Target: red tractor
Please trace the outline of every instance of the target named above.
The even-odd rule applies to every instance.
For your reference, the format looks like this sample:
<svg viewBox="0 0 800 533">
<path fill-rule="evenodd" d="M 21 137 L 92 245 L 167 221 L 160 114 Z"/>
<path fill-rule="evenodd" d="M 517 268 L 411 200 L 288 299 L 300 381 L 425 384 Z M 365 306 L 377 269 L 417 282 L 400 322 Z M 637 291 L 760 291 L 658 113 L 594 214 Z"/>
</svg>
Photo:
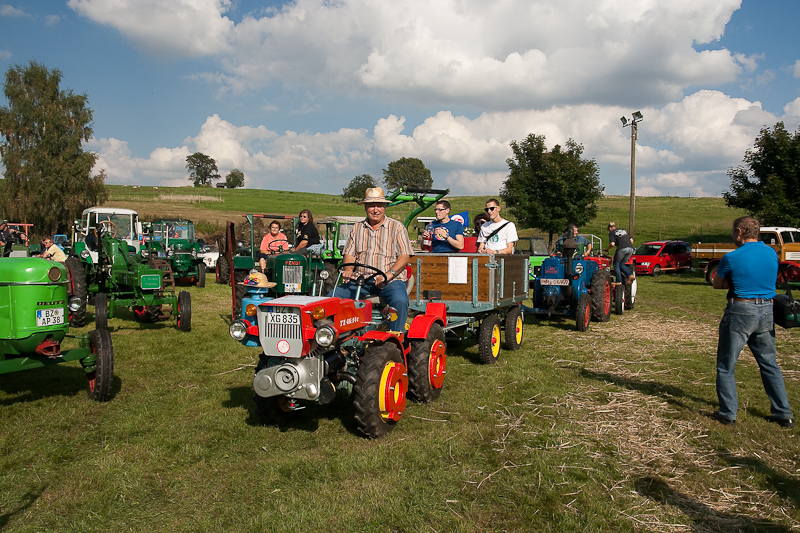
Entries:
<svg viewBox="0 0 800 533">
<path fill-rule="evenodd" d="M 420 402 L 430 402 L 439 397 L 443 386 L 446 368 L 446 347 L 444 329 L 447 321 L 445 304 L 430 303 L 425 312 L 414 317 L 406 332 L 394 332 L 387 329 L 395 309 L 381 306 L 376 299 L 352 299 L 318 296 L 290 295 L 272 298 L 267 287 L 251 287 L 242 304 L 242 316 L 230 325 L 231 337 L 247 346 L 262 348 L 253 383 L 257 413 L 265 424 L 283 425 L 307 403 L 326 405 L 334 401 L 338 388 L 350 391 L 356 412 L 355 419 L 359 432 L 370 439 L 388 434 L 399 421 L 406 410 L 407 396 Z M 373 275 L 358 279 L 359 286 L 384 273 L 368 265 L 352 263 L 340 266 L 364 267 L 376 271 Z"/>
</svg>

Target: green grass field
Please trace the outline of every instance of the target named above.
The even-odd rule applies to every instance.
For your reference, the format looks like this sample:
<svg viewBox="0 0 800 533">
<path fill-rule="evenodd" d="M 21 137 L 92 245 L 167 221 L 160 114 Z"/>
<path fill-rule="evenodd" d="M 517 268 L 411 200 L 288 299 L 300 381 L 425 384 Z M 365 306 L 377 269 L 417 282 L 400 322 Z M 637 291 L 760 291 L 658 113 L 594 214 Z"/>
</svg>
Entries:
<svg viewBox="0 0 800 533">
<path fill-rule="evenodd" d="M 0 531 L 37 531 L 436 532 L 509 531 L 793 531 L 800 528 L 800 448 L 797 430 L 785 430 L 762 420 L 770 408 L 752 357 L 746 348 L 738 365 L 739 423 L 724 427 L 705 416 L 716 408 L 714 365 L 718 322 L 724 306 L 724 292 L 713 290 L 695 273 L 641 279 L 636 309 L 579 333 L 572 320 L 527 318 L 522 350 L 502 353 L 498 365 L 480 366 L 475 343 L 465 342 L 449 351 L 447 379 L 440 399 L 430 404 L 410 404 L 398 427 L 384 439 L 369 441 L 356 436 L 352 406 L 342 397 L 330 408 L 310 408 L 286 428 L 264 427 L 256 418 L 252 401 L 252 378 L 258 350 L 239 345 L 228 336 L 230 296 L 226 286 L 192 287 L 193 327 L 190 333 L 177 332 L 172 321 L 142 326 L 127 312 L 110 321 L 115 352 L 114 390 L 110 402 L 98 405 L 85 398 L 85 379 L 78 363 L 0 376 Z M 724 229 L 734 216 L 710 199 L 658 199 L 651 209 L 675 212 L 675 232 L 686 236 L 695 224 Z M 800 410 L 800 331 L 777 329 L 778 352 L 792 406 Z M 601 210 L 603 221 L 625 205 L 626 199 L 610 198 Z M 708 223 L 690 206 L 704 206 L 722 220 Z M 651 222 L 642 214 L 642 227 L 661 225 L 662 212 Z M 275 211 L 279 199 L 258 211 Z M 257 205 L 243 204 L 241 213 Z"/>
</svg>

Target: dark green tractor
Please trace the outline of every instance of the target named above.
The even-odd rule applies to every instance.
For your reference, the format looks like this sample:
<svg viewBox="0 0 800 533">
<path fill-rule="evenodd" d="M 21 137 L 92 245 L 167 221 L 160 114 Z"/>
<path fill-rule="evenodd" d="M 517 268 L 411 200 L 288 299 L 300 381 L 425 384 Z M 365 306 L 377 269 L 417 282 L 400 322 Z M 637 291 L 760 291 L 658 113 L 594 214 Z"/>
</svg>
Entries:
<svg viewBox="0 0 800 533">
<path fill-rule="evenodd" d="M 150 223 L 145 232 L 144 242 L 139 252 L 141 259 L 152 267 L 161 269 L 165 274 L 165 282 L 170 283 L 193 283 L 200 287 L 204 287 L 206 279 L 206 266 L 200 255 L 202 248 L 195 237 L 193 221 L 185 219 L 157 219 Z"/>
<path fill-rule="evenodd" d="M 68 316 L 81 306 L 80 298 L 68 296 L 69 276 L 64 265 L 39 258 L 2 258 L 0 262 L 0 374 L 44 367 L 76 360 L 82 365 L 87 377 L 87 393 L 90 399 L 106 402 L 110 397 L 113 380 L 113 348 L 110 333 L 99 329 L 80 336 L 69 335 Z M 77 347 L 65 350 L 61 344 L 67 339 L 77 340 Z"/>
</svg>

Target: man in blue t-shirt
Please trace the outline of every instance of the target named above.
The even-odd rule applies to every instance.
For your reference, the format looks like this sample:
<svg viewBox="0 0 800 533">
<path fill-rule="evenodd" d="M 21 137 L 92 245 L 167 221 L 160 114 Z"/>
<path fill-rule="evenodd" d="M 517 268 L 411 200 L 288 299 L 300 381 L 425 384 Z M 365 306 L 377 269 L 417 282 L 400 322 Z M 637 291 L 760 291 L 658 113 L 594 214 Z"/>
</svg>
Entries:
<svg viewBox="0 0 800 533">
<path fill-rule="evenodd" d="M 771 405 L 771 414 L 767 420 L 789 428 L 794 427 L 793 415 L 790 409 L 782 373 L 776 361 L 773 315 L 773 302 L 778 266 L 776 251 L 759 240 L 760 223 L 753 217 L 744 216 L 734 221 L 731 235 L 737 248 L 723 256 L 719 264 L 713 283 L 714 289 L 728 289 L 727 305 L 719 327 L 716 386 L 720 409 L 709 416 L 728 426 L 736 422 L 738 406 L 735 377 L 735 365 L 745 344 L 749 346 L 759 367 L 764 388 Z"/>
<path fill-rule="evenodd" d="M 578 228 L 576 224 L 570 223 L 567 227 L 566 233 L 560 237 L 556 244 L 556 251 L 561 254 L 563 243 L 566 239 L 572 238 L 578 243 L 579 247 L 576 251 L 577 254 L 580 254 L 588 257 L 592 249 L 592 244 L 584 237 L 578 234 Z"/>
<path fill-rule="evenodd" d="M 451 204 L 445 200 L 441 200 L 435 204 L 435 212 L 436 220 L 429 225 L 429 229 L 425 230 L 424 239 L 432 241 L 432 253 L 451 253 L 461 251 L 464 247 L 464 229 L 463 225 L 456 221 L 449 218 L 449 214 L 451 209 Z"/>
</svg>

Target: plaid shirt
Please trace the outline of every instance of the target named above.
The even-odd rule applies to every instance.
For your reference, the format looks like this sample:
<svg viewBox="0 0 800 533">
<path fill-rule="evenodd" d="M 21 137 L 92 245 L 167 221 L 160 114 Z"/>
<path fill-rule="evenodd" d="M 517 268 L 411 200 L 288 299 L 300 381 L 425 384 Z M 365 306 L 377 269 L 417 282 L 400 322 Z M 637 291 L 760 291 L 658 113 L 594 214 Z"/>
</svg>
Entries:
<svg viewBox="0 0 800 533">
<path fill-rule="evenodd" d="M 413 256 L 414 254 L 405 226 L 398 221 L 387 216 L 374 230 L 369 224 L 367 219 L 355 224 L 343 251 L 343 255 L 350 255 L 356 258 L 356 262 L 374 266 L 391 276 L 388 271 L 401 255 Z M 405 282 L 407 279 L 405 269 L 401 269 L 394 278 Z M 359 267 L 356 271 L 368 276 L 376 272 Z"/>
</svg>

